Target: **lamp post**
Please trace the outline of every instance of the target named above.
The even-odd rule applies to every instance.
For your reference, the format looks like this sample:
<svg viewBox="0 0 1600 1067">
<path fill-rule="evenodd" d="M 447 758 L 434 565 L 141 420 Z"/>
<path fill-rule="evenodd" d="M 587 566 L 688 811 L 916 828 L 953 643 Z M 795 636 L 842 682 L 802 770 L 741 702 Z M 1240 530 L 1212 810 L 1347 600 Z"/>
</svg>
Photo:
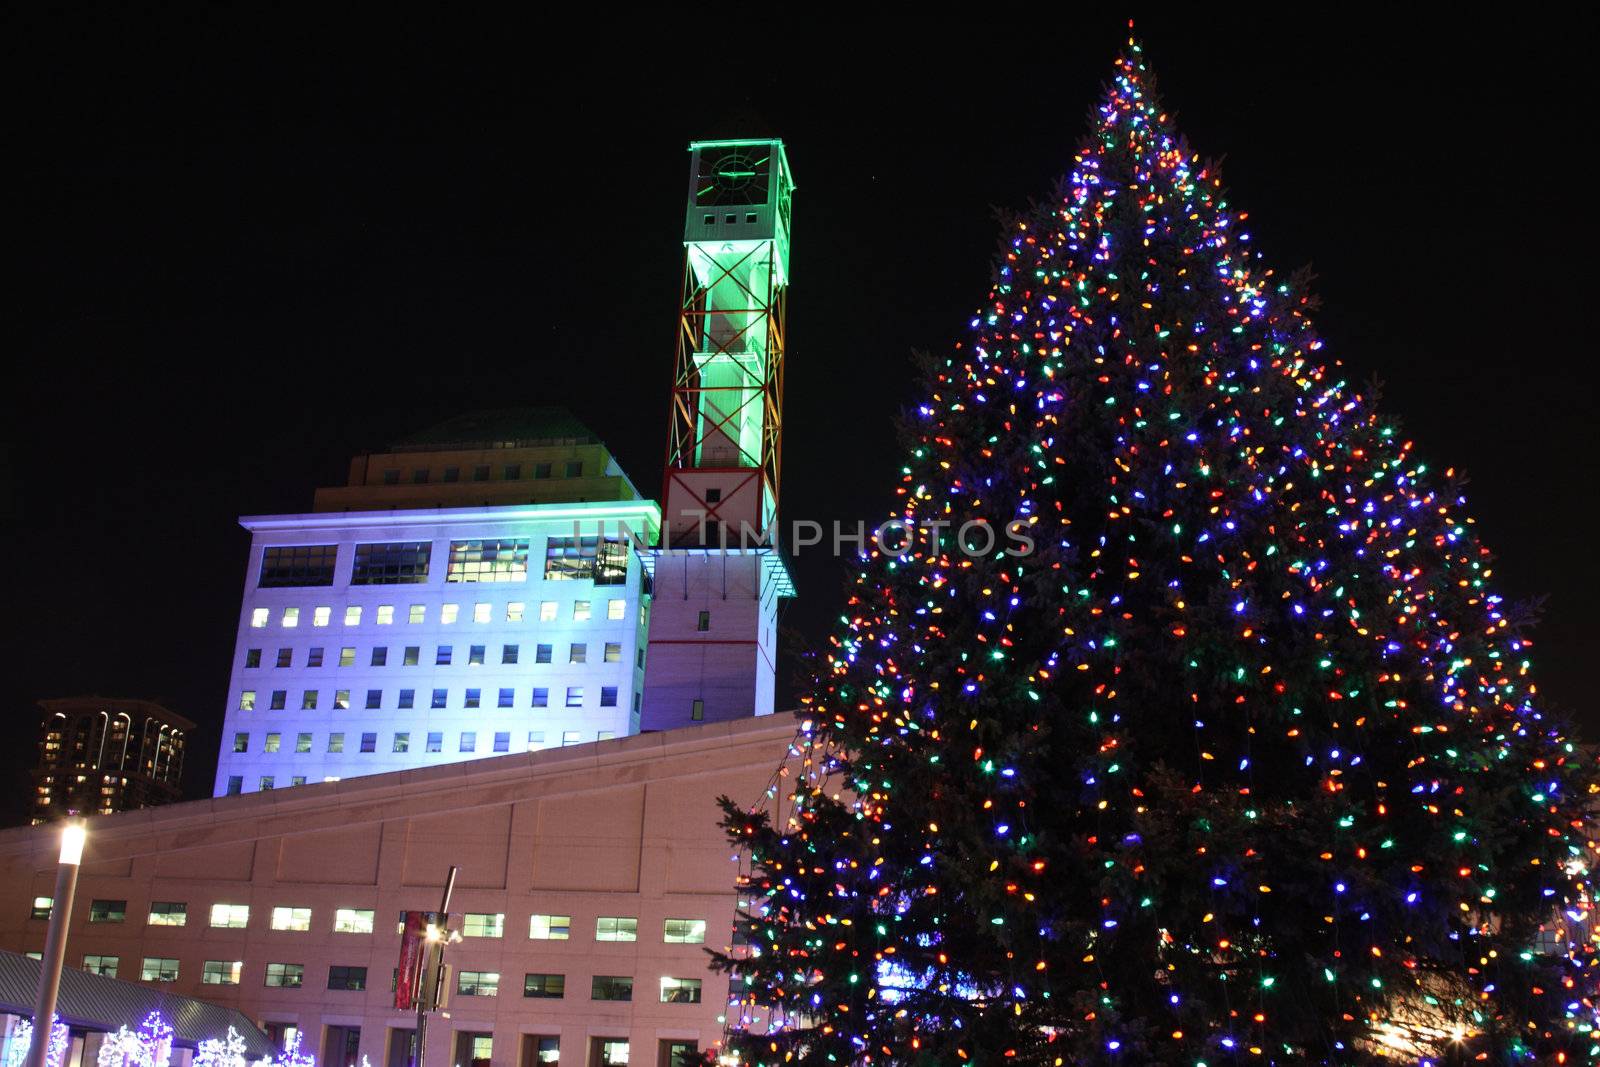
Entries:
<svg viewBox="0 0 1600 1067">
<path fill-rule="evenodd" d="M 46 1067 L 64 958 L 69 922 L 86 835 L 86 825 L 79 819 L 63 824 L 61 836 L 57 875 L 46 942 L 40 966 L 34 1013 L 34 1028 L 26 1067 Z"/>
</svg>

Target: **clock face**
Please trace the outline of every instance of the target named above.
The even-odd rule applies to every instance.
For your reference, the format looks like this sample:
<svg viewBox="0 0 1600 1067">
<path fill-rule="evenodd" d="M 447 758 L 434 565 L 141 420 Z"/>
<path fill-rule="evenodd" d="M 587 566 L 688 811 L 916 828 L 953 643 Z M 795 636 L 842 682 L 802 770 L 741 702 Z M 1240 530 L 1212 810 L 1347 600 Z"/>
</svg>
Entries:
<svg viewBox="0 0 1600 1067">
<path fill-rule="evenodd" d="M 771 152 L 766 145 L 755 145 L 716 150 L 702 155 L 696 189 L 696 206 L 758 205 L 766 203 Z"/>
</svg>

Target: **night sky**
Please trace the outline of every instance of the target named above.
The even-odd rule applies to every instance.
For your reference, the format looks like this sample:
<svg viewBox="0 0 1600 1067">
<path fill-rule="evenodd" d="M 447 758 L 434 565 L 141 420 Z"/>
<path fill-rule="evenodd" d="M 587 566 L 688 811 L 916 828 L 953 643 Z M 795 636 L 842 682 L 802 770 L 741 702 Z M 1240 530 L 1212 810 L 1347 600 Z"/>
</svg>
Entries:
<svg viewBox="0 0 1600 1067">
<path fill-rule="evenodd" d="M 248 543 L 236 515 L 309 510 L 313 487 L 342 482 L 348 459 L 465 409 L 563 403 L 601 435 L 645 494 L 659 495 L 690 138 L 774 134 L 785 138 L 797 181 L 782 503 L 784 519 L 879 521 L 893 500 L 896 414 L 915 399 L 911 352 L 946 352 L 986 292 L 998 209 L 1044 196 L 1068 162 L 1125 33 L 1122 14 L 1082 16 L 1078 4 L 985 9 L 1027 24 L 939 24 L 803 14 L 765 26 L 732 9 L 698 9 L 619 38 L 620 8 L 600 26 L 403 23 L 333 26 L 229 15 L 162 26 L 139 20 L 39 24 L 8 14 L 9 260 L 23 275 L 3 296 L 11 352 L 7 457 L 8 613 L 16 626 L 0 697 L 13 725 L 5 765 L 14 771 L 34 759 L 34 699 L 88 693 L 157 699 L 201 724 L 190 750 L 189 793 L 209 792 Z M 1148 58 L 1195 151 L 1225 160 L 1223 174 L 1271 265 L 1316 269 L 1321 332 L 1354 381 L 1381 380 L 1383 400 L 1434 465 L 1464 468 L 1483 539 L 1499 553 L 1498 585 L 1514 602 L 1548 595 L 1536 650 L 1548 703 L 1600 731 L 1582 671 L 1595 636 L 1587 511 L 1594 441 L 1590 263 L 1597 230 L 1579 160 L 1594 101 L 1583 35 L 1552 23 L 1245 20 L 1195 5 L 1184 18 L 1140 21 Z M 843 565 L 803 555 L 784 625 L 820 644 L 842 603 Z M 23 811 L 27 784 L 11 773 L 0 810 Z"/>
</svg>

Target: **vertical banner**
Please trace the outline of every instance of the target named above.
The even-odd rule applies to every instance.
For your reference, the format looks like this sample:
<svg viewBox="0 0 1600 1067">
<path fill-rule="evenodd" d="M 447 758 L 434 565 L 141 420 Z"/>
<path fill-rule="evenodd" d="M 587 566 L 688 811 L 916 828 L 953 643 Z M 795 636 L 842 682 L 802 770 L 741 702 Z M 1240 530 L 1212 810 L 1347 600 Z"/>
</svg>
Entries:
<svg viewBox="0 0 1600 1067">
<path fill-rule="evenodd" d="M 434 913 L 419 911 L 408 911 L 403 913 L 402 928 L 395 993 L 395 1008 L 399 1010 L 415 1010 L 422 976 L 422 969 L 427 947 L 426 932 Z"/>
</svg>

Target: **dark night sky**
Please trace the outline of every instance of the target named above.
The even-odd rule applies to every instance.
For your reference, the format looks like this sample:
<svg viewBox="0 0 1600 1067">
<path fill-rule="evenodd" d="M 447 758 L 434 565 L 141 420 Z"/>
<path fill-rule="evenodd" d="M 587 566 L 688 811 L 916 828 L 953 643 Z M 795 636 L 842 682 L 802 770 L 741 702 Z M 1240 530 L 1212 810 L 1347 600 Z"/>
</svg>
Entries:
<svg viewBox="0 0 1600 1067">
<path fill-rule="evenodd" d="M 1066 165 L 1123 37 L 1122 18 L 1049 5 L 991 11 L 1026 17 L 1026 26 L 872 22 L 795 12 L 785 28 L 686 14 L 619 40 L 620 8 L 597 27 L 407 24 L 335 26 L 226 17 L 168 25 L 86 19 L 47 26 L 7 15 L 9 251 L 24 280 L 3 296 L 11 351 L 8 615 L 18 624 L 0 697 L 13 723 L 8 766 L 32 759 L 33 699 L 86 692 L 155 698 L 203 724 L 191 754 L 191 789 L 209 786 L 247 543 L 236 515 L 307 510 L 314 485 L 338 483 L 349 456 L 463 409 L 565 403 L 607 440 L 642 490 L 659 486 L 689 139 L 768 130 L 786 138 L 797 180 L 783 506 L 787 519 L 881 518 L 896 467 L 890 418 L 913 399 L 909 352 L 946 350 L 984 294 L 997 231 L 991 210 L 1044 195 Z M 1271 264 L 1316 267 L 1324 337 L 1358 382 L 1374 377 L 1431 462 L 1465 468 L 1482 536 L 1500 553 L 1499 585 L 1514 600 L 1549 594 L 1538 654 L 1549 702 L 1597 726 L 1600 713 L 1582 690 L 1595 576 L 1583 567 L 1584 455 L 1593 453 L 1589 257 L 1596 236 L 1575 154 L 1593 106 L 1584 36 L 1551 23 L 1249 20 L 1194 13 L 1140 24 L 1166 99 L 1198 152 L 1227 158 L 1224 174 Z M 786 624 L 819 641 L 839 608 L 842 567 L 805 556 Z"/>
</svg>

